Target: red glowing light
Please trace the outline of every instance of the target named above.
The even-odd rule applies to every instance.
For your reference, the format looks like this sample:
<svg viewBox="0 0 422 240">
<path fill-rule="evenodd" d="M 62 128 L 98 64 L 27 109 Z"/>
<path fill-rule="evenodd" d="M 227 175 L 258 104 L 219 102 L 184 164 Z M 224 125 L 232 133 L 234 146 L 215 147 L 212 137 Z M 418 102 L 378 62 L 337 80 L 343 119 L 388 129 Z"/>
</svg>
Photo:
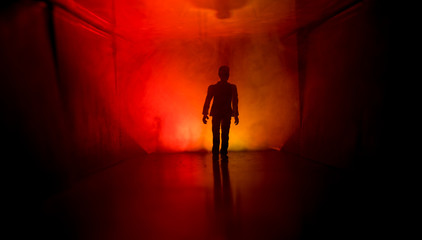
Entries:
<svg viewBox="0 0 422 240">
<path fill-rule="evenodd" d="M 98 58 L 109 66 L 88 63 L 84 66 L 90 67 L 89 74 L 95 74 L 93 78 L 83 80 L 80 85 L 90 84 L 97 85 L 100 102 L 95 103 L 111 109 L 112 119 L 147 152 L 163 151 L 168 152 L 210 150 L 212 142 L 211 125 L 203 125 L 201 121 L 201 113 L 208 85 L 218 82 L 218 67 L 224 64 L 230 66 L 231 72 L 229 81 L 237 85 L 239 96 L 240 125 L 236 126 L 232 125 L 230 135 L 229 150 L 266 149 L 274 147 L 280 148 L 292 133 L 298 120 L 298 100 L 295 37 L 283 38 L 278 27 L 279 23 L 293 12 L 294 4 L 238 0 L 227 4 L 213 5 L 214 1 L 139 1 L 129 0 L 115 1 L 112 9 L 109 4 L 99 5 L 87 0 L 82 2 L 87 6 L 97 6 L 92 12 L 109 21 L 111 26 L 102 25 L 104 20 L 98 21 L 105 32 L 111 30 L 110 34 L 80 29 L 76 31 L 64 30 L 74 34 L 68 36 L 68 45 L 72 45 L 76 41 L 83 45 L 84 53 L 78 53 L 73 50 L 64 54 L 67 59 L 79 60 L 101 52 Z M 115 92 L 104 89 L 103 79 L 112 80 L 113 76 Z M 275 6 L 278 11 L 268 11 L 264 6 Z M 225 16 L 218 14 L 219 11 L 227 11 Z M 265 14 L 261 16 L 256 15 L 258 10 Z M 114 68 L 108 61 L 115 61 Z"/>
</svg>

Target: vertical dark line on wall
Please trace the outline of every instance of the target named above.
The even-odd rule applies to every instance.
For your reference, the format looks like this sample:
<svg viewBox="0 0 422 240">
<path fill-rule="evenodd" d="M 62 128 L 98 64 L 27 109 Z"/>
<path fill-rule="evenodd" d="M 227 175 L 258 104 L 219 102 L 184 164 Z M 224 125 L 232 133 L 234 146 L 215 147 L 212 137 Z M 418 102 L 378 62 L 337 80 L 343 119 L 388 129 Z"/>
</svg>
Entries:
<svg viewBox="0 0 422 240">
<path fill-rule="evenodd" d="M 47 25 L 48 35 L 49 33 L 48 39 L 49 37 L 51 47 L 54 64 L 57 79 L 58 81 L 58 72 L 57 74 L 58 65 L 57 48 L 55 32 L 54 17 L 54 7 L 52 3 L 48 1 L 45 1 L 46 5 Z"/>
<path fill-rule="evenodd" d="M 43 1 L 46 5 L 46 19 L 48 35 L 48 40 L 49 38 L 52 53 L 52 57 L 54 66 L 54 72 L 57 85 L 59 92 L 59 96 L 63 105 L 64 108 L 67 108 L 67 97 L 64 84 L 60 77 L 59 70 L 58 50 L 57 43 L 55 27 L 54 14 L 54 10 L 55 6 L 52 2 L 48 1 Z"/>
</svg>

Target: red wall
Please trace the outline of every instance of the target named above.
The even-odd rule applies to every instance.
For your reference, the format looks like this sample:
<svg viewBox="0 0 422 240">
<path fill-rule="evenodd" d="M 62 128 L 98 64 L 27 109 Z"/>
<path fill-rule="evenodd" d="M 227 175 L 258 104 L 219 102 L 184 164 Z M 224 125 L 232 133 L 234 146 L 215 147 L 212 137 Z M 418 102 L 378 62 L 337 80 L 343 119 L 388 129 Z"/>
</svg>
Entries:
<svg viewBox="0 0 422 240">
<path fill-rule="evenodd" d="M 74 144 L 77 151 L 74 159 L 87 159 L 80 162 L 76 160 L 75 167 L 84 172 L 88 172 L 100 166 L 108 166 L 116 160 L 109 157 L 118 153 L 120 145 L 118 120 L 114 118 L 117 111 L 114 61 L 111 36 L 98 30 L 59 8 L 54 8 L 54 25 L 58 64 L 58 78 L 61 84 L 68 119 Z"/>
<path fill-rule="evenodd" d="M 360 155 L 372 156 L 382 151 L 383 135 L 386 120 L 384 116 L 386 86 L 388 79 L 385 75 L 387 63 L 386 55 L 388 44 L 388 39 L 382 27 L 374 1 L 359 2 L 328 17 L 311 22 L 299 31 L 299 76 L 301 87 L 302 120 L 301 125 L 296 134 L 290 140 L 285 149 L 305 157 L 322 163 L 339 167 L 351 166 Z M 302 4 L 306 5 L 308 1 L 296 1 L 299 9 Z"/>
<path fill-rule="evenodd" d="M 2 13 L 0 21 L 1 31 L 1 73 L 3 86 L 1 90 L 1 101 L 4 117 L 2 116 L 3 146 L 11 160 L 9 162 L 13 171 L 25 170 L 27 178 L 36 177 L 33 182 L 41 181 L 42 188 L 50 191 L 60 188 L 98 170 L 116 163 L 134 152 L 143 153 L 142 149 L 129 138 L 120 128 L 118 122 L 119 113 L 117 97 L 112 39 L 110 35 L 83 21 L 63 8 L 58 7 L 50 8 L 43 2 L 25 2 L 10 4 Z"/>
<path fill-rule="evenodd" d="M 3 111 L 1 120 L 2 136 L 2 142 L 5 152 L 3 157 L 9 161 L 5 162 L 18 168 L 9 169 L 13 172 L 45 171 L 51 174 L 59 172 L 61 176 L 65 176 L 65 169 L 70 164 L 68 156 L 71 151 L 71 142 L 68 138 L 69 131 L 66 126 L 66 116 L 59 90 L 51 43 L 49 35 L 46 6 L 42 3 L 32 3 L 28 4 L 18 4 L 11 7 L 7 13 L 2 15 L 0 20 L 1 34 L 1 61 L 0 72 L 2 80 L 1 95 L 1 104 Z"/>
</svg>

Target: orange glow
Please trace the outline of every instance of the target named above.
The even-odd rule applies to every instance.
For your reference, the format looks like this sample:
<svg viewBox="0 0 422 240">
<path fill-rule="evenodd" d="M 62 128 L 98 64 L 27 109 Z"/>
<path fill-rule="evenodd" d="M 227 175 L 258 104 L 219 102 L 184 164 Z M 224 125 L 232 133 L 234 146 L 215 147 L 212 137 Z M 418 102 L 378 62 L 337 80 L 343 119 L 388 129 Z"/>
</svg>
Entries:
<svg viewBox="0 0 422 240">
<path fill-rule="evenodd" d="M 125 131 L 148 152 L 163 151 L 168 152 L 210 150 L 212 145 L 211 124 L 204 125 L 201 121 L 201 112 L 208 86 L 218 81 L 218 67 L 223 64 L 228 64 L 231 69 L 229 81 L 238 86 L 239 100 L 240 124 L 236 126 L 232 124 L 230 135 L 229 150 L 239 150 L 266 149 L 274 147 L 281 147 L 292 133 L 298 118 L 298 111 L 295 38 L 281 40 L 280 34 L 270 31 L 279 21 L 276 14 L 251 21 L 252 9 L 260 9 L 261 4 L 256 1 L 244 1 L 241 8 L 231 10 L 231 17 L 226 19 L 217 18 L 215 10 L 206 7 L 205 1 L 169 1 L 164 2 L 124 0 L 116 2 L 116 28 L 119 35 L 117 39 L 117 71 L 121 110 L 120 120 Z M 289 13 L 293 5 L 284 4 L 280 11 Z"/>
</svg>

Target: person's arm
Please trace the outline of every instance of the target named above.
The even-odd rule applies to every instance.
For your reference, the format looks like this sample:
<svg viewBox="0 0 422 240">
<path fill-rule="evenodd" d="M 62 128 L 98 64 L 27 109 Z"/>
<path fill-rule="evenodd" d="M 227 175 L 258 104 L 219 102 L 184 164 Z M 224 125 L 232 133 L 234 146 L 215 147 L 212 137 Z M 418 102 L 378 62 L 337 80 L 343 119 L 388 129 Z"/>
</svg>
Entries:
<svg viewBox="0 0 422 240">
<path fill-rule="evenodd" d="M 238 94 L 236 85 L 233 85 L 233 93 L 232 97 L 233 96 L 232 100 L 233 108 L 233 114 L 235 118 L 235 124 L 236 126 L 239 122 L 238 114 L 239 116 L 238 107 Z"/>
<path fill-rule="evenodd" d="M 203 113 L 202 111 L 203 117 L 203 119 L 202 120 L 204 124 L 206 124 L 209 117 L 208 116 L 208 112 L 211 100 L 213 96 L 212 86 L 209 86 L 207 92 L 207 94 L 203 108 Z"/>
</svg>

